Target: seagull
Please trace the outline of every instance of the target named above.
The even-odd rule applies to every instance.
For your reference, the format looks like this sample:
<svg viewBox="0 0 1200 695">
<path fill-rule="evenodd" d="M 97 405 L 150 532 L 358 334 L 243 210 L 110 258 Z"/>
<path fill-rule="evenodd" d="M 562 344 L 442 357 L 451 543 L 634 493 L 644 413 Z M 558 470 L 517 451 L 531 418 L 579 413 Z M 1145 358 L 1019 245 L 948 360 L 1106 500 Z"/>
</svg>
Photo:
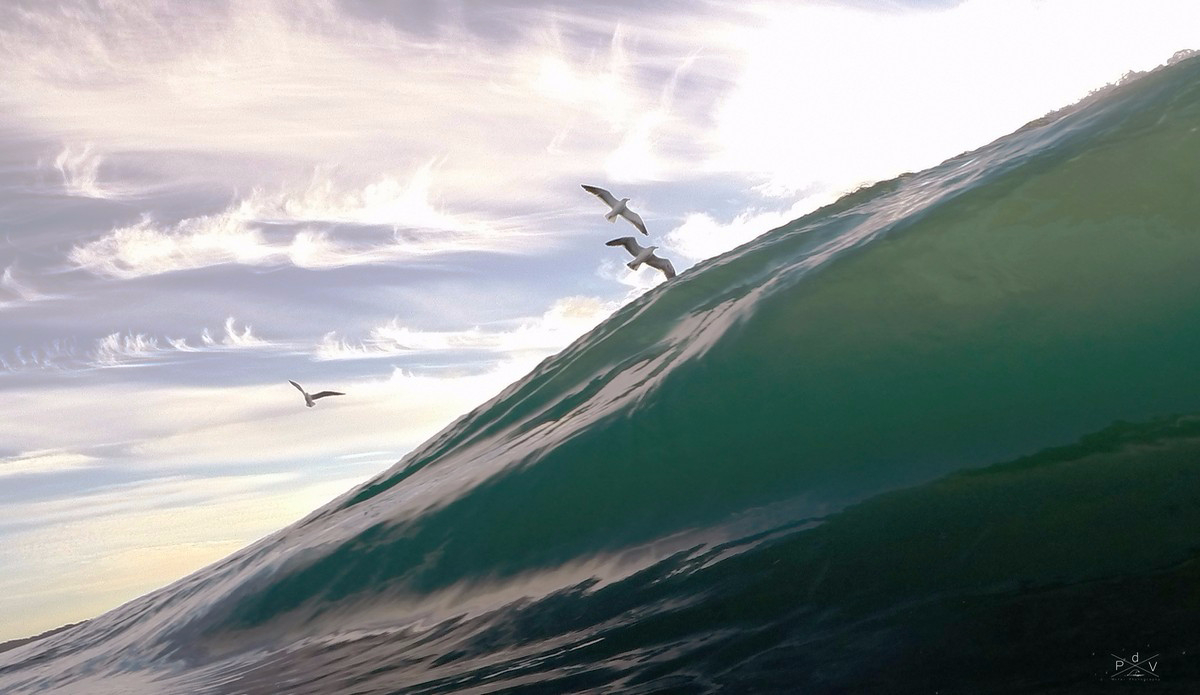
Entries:
<svg viewBox="0 0 1200 695">
<path fill-rule="evenodd" d="M 640 216 L 627 207 L 628 198 L 624 198 L 619 201 L 608 191 L 602 188 L 588 185 L 581 185 L 584 190 L 596 196 L 611 208 L 610 212 L 606 213 L 605 218 L 612 223 L 618 215 L 628 219 L 643 235 L 649 235 Z"/>
<path fill-rule="evenodd" d="M 659 270 L 669 279 L 674 278 L 676 273 L 670 261 L 654 254 L 654 250 L 659 247 L 653 245 L 646 247 L 640 246 L 634 237 L 622 237 L 605 242 L 609 246 L 623 246 L 635 259 L 627 264 L 629 268 L 635 270 L 643 263 Z"/>
<path fill-rule="evenodd" d="M 289 380 L 290 383 L 303 394 L 305 400 L 306 406 L 312 408 L 315 404 L 315 400 L 321 398 L 329 396 L 336 396 L 345 395 L 345 393 L 329 391 L 322 391 L 318 393 L 312 394 L 307 393 L 299 384 L 293 381 Z"/>
</svg>

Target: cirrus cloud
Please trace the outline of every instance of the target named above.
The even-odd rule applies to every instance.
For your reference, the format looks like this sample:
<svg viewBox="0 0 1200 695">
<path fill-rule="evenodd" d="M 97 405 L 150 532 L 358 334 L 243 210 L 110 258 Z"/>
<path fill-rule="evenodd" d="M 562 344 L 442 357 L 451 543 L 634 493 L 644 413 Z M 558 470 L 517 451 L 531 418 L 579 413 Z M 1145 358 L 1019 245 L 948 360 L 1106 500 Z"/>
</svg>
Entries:
<svg viewBox="0 0 1200 695">
<path fill-rule="evenodd" d="M 498 359 L 508 359 L 502 356 L 526 353 L 550 354 L 559 350 L 594 327 L 619 307 L 619 303 L 601 300 L 593 297 L 574 296 L 559 299 L 541 316 L 522 320 L 512 329 L 488 330 L 478 327 L 455 331 L 424 331 L 405 326 L 395 319 L 371 329 L 368 336 L 357 342 L 338 337 L 335 331 L 326 334 L 314 353 L 316 359 L 325 361 L 387 357 L 408 352 L 483 351 L 496 354 Z"/>
<path fill-rule="evenodd" d="M 98 238 L 74 246 L 68 258 L 75 266 L 102 276 L 127 279 L 224 264 L 259 266 L 291 265 L 313 269 L 413 260 L 437 254 L 471 251 L 510 253 L 520 247 L 513 242 L 535 234 L 516 228 L 497 228 L 475 219 L 443 212 L 430 202 L 430 163 L 418 169 L 406 185 L 388 176 L 359 189 L 341 190 L 330 177 L 315 174 L 307 186 L 298 190 L 269 193 L 259 188 L 237 203 L 218 213 L 185 218 L 172 224 L 161 224 L 147 214 L 134 224 L 118 227 Z M 371 236 L 340 234 L 336 222 L 380 228 Z M 299 231 L 287 231 L 299 225 Z"/>
</svg>

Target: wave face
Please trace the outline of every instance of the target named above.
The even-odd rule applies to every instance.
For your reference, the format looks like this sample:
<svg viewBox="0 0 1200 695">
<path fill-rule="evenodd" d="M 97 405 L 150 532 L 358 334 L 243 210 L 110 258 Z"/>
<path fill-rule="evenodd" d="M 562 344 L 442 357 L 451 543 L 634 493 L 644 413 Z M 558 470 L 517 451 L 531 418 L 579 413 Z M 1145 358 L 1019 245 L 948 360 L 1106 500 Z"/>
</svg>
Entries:
<svg viewBox="0 0 1200 695">
<path fill-rule="evenodd" d="M 527 692 L 1092 692 L 1113 673 L 1113 653 L 1161 653 L 1154 676 L 1179 684 L 1200 681 L 1197 586 L 1200 513 L 1200 59 L 1189 59 L 1120 85 L 971 153 L 860 191 L 694 269 L 642 297 L 383 473 L 296 524 L 204 570 L 84 624 L 0 654 L 2 692 L 356 693 Z"/>
</svg>

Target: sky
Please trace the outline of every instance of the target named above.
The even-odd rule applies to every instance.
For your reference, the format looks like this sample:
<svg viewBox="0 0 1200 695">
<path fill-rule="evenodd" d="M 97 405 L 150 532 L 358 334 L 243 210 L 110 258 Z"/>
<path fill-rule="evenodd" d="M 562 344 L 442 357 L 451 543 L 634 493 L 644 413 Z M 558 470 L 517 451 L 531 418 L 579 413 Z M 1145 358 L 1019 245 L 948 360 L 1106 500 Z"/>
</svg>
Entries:
<svg viewBox="0 0 1200 695">
<path fill-rule="evenodd" d="M 209 564 L 304 515 L 381 470 L 664 278 L 653 269 L 627 270 L 625 253 L 602 242 L 636 233 L 625 221 L 605 222 L 605 205 L 580 189 L 581 182 L 607 187 L 645 219 L 652 242 L 681 272 L 869 182 L 928 167 L 993 140 L 1134 70 L 1152 69 L 1181 49 L 1200 48 L 1200 4 L 1184 1 L 1035 0 L 746 2 L 739 0 L 562 3 L 501 0 L 238 2 L 0 0 L 0 568 L 0 640 L 24 636 L 98 614 Z M 347 393 L 307 409 L 289 382 Z"/>
</svg>

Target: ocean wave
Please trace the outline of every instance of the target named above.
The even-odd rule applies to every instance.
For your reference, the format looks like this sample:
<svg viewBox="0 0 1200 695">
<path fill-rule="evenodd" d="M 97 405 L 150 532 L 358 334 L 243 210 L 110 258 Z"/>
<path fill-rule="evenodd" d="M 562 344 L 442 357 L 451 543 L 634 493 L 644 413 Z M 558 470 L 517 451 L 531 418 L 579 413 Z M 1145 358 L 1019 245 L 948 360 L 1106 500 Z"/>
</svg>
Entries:
<svg viewBox="0 0 1200 695">
<path fill-rule="evenodd" d="M 0 654 L 0 687 L 7 692 L 357 692 L 779 691 L 1082 690 L 1104 677 L 1109 651 L 1154 640 L 1163 652 L 1193 649 L 1195 546 L 1185 530 L 1195 527 L 1200 403 L 1200 197 L 1200 59 L 1190 58 L 1132 80 L 939 166 L 867 187 L 689 271 L 641 297 L 386 471 L 301 521 L 207 569 L 93 620 Z M 1177 661 L 1176 677 L 1195 678 L 1195 669 Z"/>
</svg>

